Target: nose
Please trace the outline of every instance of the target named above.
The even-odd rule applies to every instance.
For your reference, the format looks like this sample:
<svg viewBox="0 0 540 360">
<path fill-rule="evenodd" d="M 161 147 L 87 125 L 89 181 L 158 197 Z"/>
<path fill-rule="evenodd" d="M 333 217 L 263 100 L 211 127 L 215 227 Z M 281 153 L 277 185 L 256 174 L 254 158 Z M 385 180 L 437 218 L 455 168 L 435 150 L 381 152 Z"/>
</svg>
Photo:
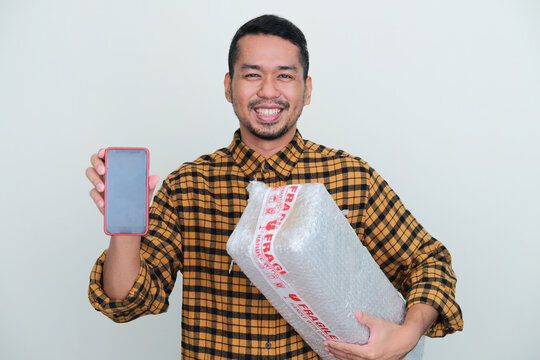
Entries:
<svg viewBox="0 0 540 360">
<path fill-rule="evenodd" d="M 269 77 L 267 77 L 263 79 L 264 80 L 260 83 L 260 87 L 257 94 L 260 98 L 271 99 L 277 98 L 280 96 L 280 92 L 273 78 Z"/>
</svg>

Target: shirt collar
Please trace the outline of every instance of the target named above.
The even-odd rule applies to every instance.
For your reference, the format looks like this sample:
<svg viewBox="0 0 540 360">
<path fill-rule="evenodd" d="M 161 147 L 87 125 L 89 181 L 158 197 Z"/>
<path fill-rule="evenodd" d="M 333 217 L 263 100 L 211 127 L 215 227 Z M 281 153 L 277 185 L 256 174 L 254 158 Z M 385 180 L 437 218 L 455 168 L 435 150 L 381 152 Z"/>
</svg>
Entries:
<svg viewBox="0 0 540 360">
<path fill-rule="evenodd" d="M 266 159 L 261 155 L 250 148 L 241 140 L 239 129 L 234 134 L 233 140 L 228 148 L 234 161 L 247 176 L 251 177 L 267 163 L 270 168 L 275 171 L 282 180 L 286 180 L 289 176 L 301 157 L 304 147 L 304 141 L 299 131 L 297 130 L 291 142 L 281 150 L 270 158 Z"/>
</svg>

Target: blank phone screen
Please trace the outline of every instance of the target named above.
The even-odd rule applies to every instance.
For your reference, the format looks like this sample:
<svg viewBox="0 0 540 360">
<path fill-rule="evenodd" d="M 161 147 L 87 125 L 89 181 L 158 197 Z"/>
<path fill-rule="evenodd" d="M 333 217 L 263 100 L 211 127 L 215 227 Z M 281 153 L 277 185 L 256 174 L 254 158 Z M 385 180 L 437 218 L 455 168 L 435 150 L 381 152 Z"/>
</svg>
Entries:
<svg viewBox="0 0 540 360">
<path fill-rule="evenodd" d="M 106 187 L 105 202 L 105 229 L 108 234 L 145 234 L 147 230 L 148 207 L 147 200 L 148 193 L 147 188 L 148 175 L 147 170 L 148 154 L 146 149 L 108 149 L 106 157 L 106 176 L 105 183 Z"/>
</svg>

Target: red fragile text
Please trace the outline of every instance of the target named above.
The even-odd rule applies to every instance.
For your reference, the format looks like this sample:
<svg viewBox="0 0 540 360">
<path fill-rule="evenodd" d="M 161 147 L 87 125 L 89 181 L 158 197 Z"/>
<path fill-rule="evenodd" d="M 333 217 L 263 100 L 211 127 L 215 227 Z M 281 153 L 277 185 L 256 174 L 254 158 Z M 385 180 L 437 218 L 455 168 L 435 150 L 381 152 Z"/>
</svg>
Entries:
<svg viewBox="0 0 540 360">
<path fill-rule="evenodd" d="M 333 340 L 339 340 L 338 336 L 333 335 L 331 330 L 317 317 L 307 304 L 303 303 L 301 298 L 295 294 L 289 294 L 289 298 L 295 302 L 299 302 L 298 307 L 303 311 L 303 315 L 312 321 L 323 333 L 327 335 L 327 337 Z"/>
</svg>

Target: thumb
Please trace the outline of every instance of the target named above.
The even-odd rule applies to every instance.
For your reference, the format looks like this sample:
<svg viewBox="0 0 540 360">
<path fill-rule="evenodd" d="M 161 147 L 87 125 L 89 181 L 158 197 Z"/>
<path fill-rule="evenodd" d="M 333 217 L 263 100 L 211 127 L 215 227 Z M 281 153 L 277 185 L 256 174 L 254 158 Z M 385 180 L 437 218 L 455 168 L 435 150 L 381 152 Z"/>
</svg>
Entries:
<svg viewBox="0 0 540 360">
<path fill-rule="evenodd" d="M 149 175 L 148 183 L 149 187 L 149 191 L 152 192 L 154 191 L 157 185 L 160 180 L 159 176 L 155 175 L 151 175 L 150 177 Z"/>
<path fill-rule="evenodd" d="M 359 310 L 355 311 L 355 316 L 357 320 L 360 324 L 364 325 L 371 329 L 376 323 L 378 319 L 375 317 L 363 312 Z"/>
</svg>

